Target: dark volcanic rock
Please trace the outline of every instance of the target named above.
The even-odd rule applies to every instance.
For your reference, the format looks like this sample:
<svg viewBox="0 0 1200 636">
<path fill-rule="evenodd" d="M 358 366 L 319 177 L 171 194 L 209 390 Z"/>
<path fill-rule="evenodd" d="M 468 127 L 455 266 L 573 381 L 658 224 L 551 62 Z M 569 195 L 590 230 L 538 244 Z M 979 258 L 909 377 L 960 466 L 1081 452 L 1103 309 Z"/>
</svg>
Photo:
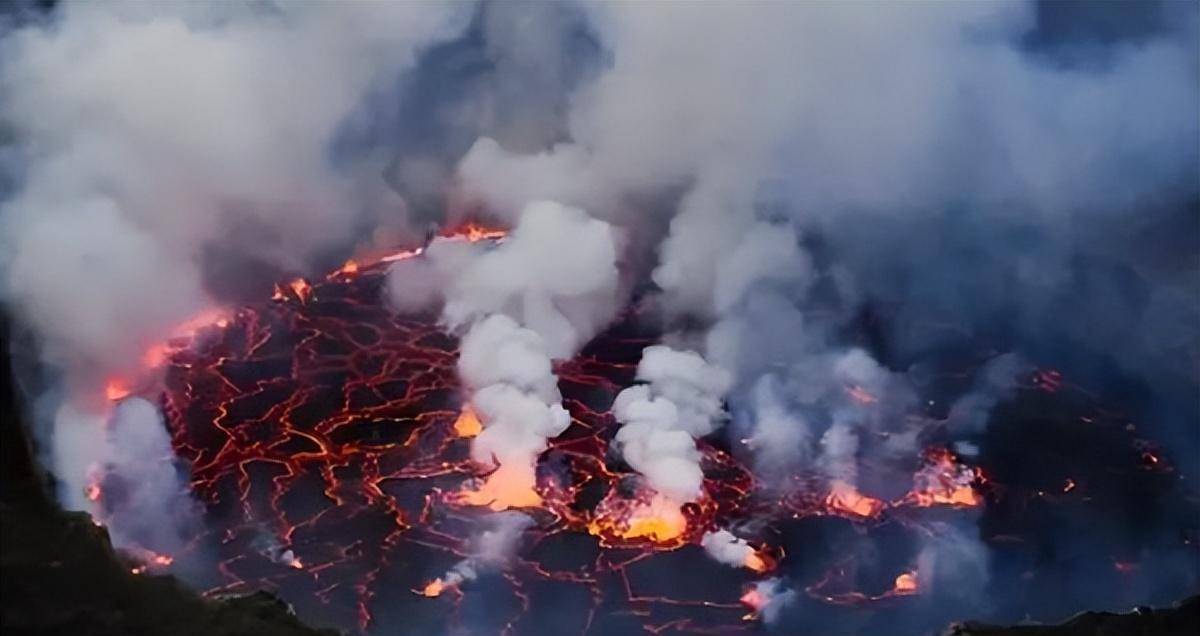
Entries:
<svg viewBox="0 0 1200 636">
<path fill-rule="evenodd" d="M 1083 612 L 1059 625 L 1027 625 L 1008 627 L 991 626 L 972 622 L 951 625 L 943 636 L 1190 636 L 1200 632 L 1200 596 L 1193 596 L 1170 608 L 1156 610 L 1141 608 L 1129 613 L 1119 614 L 1104 612 Z"/>
<path fill-rule="evenodd" d="M 91 636 L 132 636 L 169 634 L 173 636 L 224 636 L 245 635 L 282 636 L 334 636 L 336 632 L 310 629 L 293 616 L 286 604 L 267 593 L 259 593 L 217 601 L 203 599 L 170 576 L 134 576 L 113 550 L 106 529 L 95 525 L 87 514 L 60 511 L 45 495 L 43 477 L 35 465 L 10 374 L 7 323 L 0 314 L 0 448 L 4 454 L 0 466 L 0 632 L 8 636 L 86 635 Z"/>
</svg>

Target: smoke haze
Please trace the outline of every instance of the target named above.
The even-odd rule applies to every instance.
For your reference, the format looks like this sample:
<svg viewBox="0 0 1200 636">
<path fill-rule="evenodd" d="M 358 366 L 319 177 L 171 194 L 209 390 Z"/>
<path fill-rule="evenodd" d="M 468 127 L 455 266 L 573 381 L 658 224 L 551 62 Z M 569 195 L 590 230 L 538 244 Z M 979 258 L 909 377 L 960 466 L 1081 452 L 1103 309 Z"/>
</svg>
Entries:
<svg viewBox="0 0 1200 636">
<path fill-rule="evenodd" d="M 846 487 L 904 472 L 929 430 L 980 453 L 993 414 L 1034 366 L 1053 366 L 1097 391 L 1114 391 L 1173 453 L 1187 480 L 1200 467 L 1195 384 L 1200 378 L 1200 119 L 1200 13 L 1193 2 L 1147 3 L 1140 22 L 1120 19 L 1123 3 L 511 3 L 131 2 L 64 2 L 45 12 L 16 9 L 0 25 L 0 294 L 56 376 L 33 426 L 65 507 L 96 511 L 83 493 L 98 465 L 134 484 L 116 536 L 151 549 L 169 549 L 179 536 L 153 536 L 145 511 L 168 512 L 172 531 L 192 517 L 157 406 L 133 397 L 113 406 L 101 397 L 108 377 L 142 374 L 144 351 L 201 311 L 259 296 L 279 276 L 316 272 L 368 246 L 414 246 L 430 228 L 478 218 L 512 230 L 494 247 L 434 237 L 419 257 L 395 263 L 387 282 L 387 301 L 399 314 L 433 310 L 462 340 L 459 374 L 485 429 L 472 444 L 472 459 L 531 489 L 540 452 L 571 424 L 553 373 L 633 301 L 663 333 L 663 345 L 645 348 L 634 385 L 621 392 L 611 410 L 622 426 L 612 443 L 653 488 L 682 504 L 702 496 L 697 438 L 712 436 L 752 463 L 768 487 L 785 491 L 799 469 Z M 919 579 L 977 601 L 987 586 L 991 558 L 969 528 L 950 528 L 918 549 Z M 988 362 L 947 405 L 923 406 L 927 356 L 975 341 L 988 346 Z M 528 522 L 506 518 L 481 534 L 479 551 L 443 578 L 469 581 L 480 564 L 503 565 Z M 767 624 L 785 624 L 796 594 L 785 579 L 758 583 Z M 732 535 L 708 543 L 729 564 L 749 546 Z"/>
</svg>

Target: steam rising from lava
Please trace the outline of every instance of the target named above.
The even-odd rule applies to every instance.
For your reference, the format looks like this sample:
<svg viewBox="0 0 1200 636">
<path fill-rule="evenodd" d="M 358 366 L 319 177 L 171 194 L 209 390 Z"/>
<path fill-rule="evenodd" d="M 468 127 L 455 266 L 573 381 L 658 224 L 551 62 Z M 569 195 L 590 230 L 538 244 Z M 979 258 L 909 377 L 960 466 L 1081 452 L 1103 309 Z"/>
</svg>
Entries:
<svg viewBox="0 0 1200 636">
<path fill-rule="evenodd" d="M 36 425 L 34 435 L 50 447 L 61 499 L 71 506 L 95 511 L 95 504 L 76 497 L 87 485 L 79 468 L 109 461 L 105 444 L 94 444 L 96 422 L 109 418 L 103 387 L 113 377 L 142 377 L 144 358 L 179 326 L 223 301 L 220 291 L 246 293 L 246 271 L 306 270 L 316 254 L 354 242 L 355 220 L 403 211 L 403 202 L 375 178 L 380 160 L 360 155 L 333 167 L 326 154 L 347 120 L 379 82 L 413 64 L 418 47 L 458 31 L 470 14 L 459 7 L 424 7 L 408 4 L 336 7 L 328 4 L 291 3 L 269 8 L 248 3 L 121 3 L 104 7 L 84 2 L 67 2 L 41 22 L 3 33 L 0 42 L 2 109 L 0 143 L 12 143 L 13 174 L 21 177 L 16 192 L 4 192 L 2 224 L 4 294 L 15 314 L 34 329 L 44 359 L 61 371 L 66 404 Z"/>
<path fill-rule="evenodd" d="M 547 441 L 561 434 L 570 424 L 552 369 L 552 358 L 568 358 L 614 316 L 618 305 L 615 233 L 607 223 L 590 218 L 584 211 L 550 202 L 537 202 L 526 207 L 517 226 L 494 248 L 475 242 L 464 247 L 442 247 L 454 241 L 436 238 L 420 257 L 399 261 L 391 268 L 389 288 L 393 306 L 410 310 L 441 301 L 442 322 L 452 329 L 466 329 L 457 368 L 470 395 L 471 409 L 480 419 L 483 429 L 472 443 L 472 458 L 493 469 L 480 488 L 463 493 L 466 501 L 499 509 L 537 505 L 540 501 L 535 489 L 535 464 Z"/>
<path fill-rule="evenodd" d="M 420 593 L 426 596 L 437 597 L 449 589 L 457 591 L 459 585 L 476 579 L 482 570 L 501 568 L 511 559 L 518 546 L 522 532 L 534 524 L 533 520 L 527 516 L 512 510 L 488 515 L 483 524 L 484 528 L 472 539 L 470 556 L 458 563 L 445 574 L 431 582 L 421 589 Z"/>
<path fill-rule="evenodd" d="M 674 350 L 663 345 L 645 348 L 638 366 L 637 378 L 646 383 L 627 388 L 618 395 L 613 405 L 614 416 L 623 424 L 614 439 L 626 462 L 646 477 L 649 487 L 676 504 L 695 501 L 703 495 L 699 452 L 695 448 L 695 439 L 712 433 L 723 419 L 722 397 L 732 381 L 726 371 L 708 364 L 695 352 Z"/>
<path fill-rule="evenodd" d="M 66 3 L 34 21 L 0 28 L 0 291 L 39 349 L 35 434 L 58 481 L 60 501 L 109 522 L 120 545 L 153 553 L 177 549 L 196 513 L 174 464 L 160 406 L 147 398 L 162 392 L 162 368 L 237 322 L 235 307 L 276 290 L 276 302 L 322 307 L 312 277 L 344 262 L 326 281 L 350 286 L 364 270 L 390 262 L 382 299 L 400 315 L 432 314 L 462 342 L 456 365 L 464 400 L 454 434 L 469 441 L 475 480 L 456 494 L 463 503 L 494 508 L 536 508 L 573 528 L 677 548 L 699 542 L 720 562 L 746 565 L 758 551 L 725 530 L 743 514 L 765 524 L 761 507 L 864 524 L 923 507 L 982 508 L 984 472 L 963 462 L 987 456 L 992 414 L 1016 395 L 1032 369 L 1049 359 L 1122 391 L 1134 378 L 1140 418 L 1187 462 L 1196 455 L 1194 390 L 1198 281 L 1194 238 L 1198 162 L 1197 9 L 1188 2 L 1146 8 L 1155 19 L 1098 36 L 1056 26 L 1052 13 L 1106 9 L 985 2 L 871 7 L 801 3 L 671 5 L 667 3 Z M 618 394 L 607 413 L 622 425 L 611 439 L 575 436 L 561 368 L 625 310 L 663 342 L 643 349 L 633 387 L 589 378 Z M 857 600 L 922 594 L 981 595 L 993 566 L 975 528 L 923 524 L 917 559 L 888 569 L 890 592 L 851 594 L 810 586 L 811 598 Z M 473 552 L 436 582 L 443 590 L 507 564 L 531 516 L 486 516 Z M 538 470 L 601 454 L 610 443 L 642 481 L 598 494 L 586 489 L 620 480 L 601 461 L 580 484 L 558 476 L 556 497 L 593 496 L 603 502 L 583 512 L 546 499 Z M 926 398 L 934 379 L 927 357 L 987 345 L 986 362 L 943 404 Z M 797 601 L 792 570 L 750 584 L 743 603 L 771 623 Z M 482 241 L 447 234 L 467 218 L 504 227 Z M 281 540 L 272 561 L 304 570 Z M 731 476 L 738 461 L 754 468 L 753 485 Z M 1041 382 L 1054 391 L 1064 382 L 1056 370 Z M 265 340 L 239 350 L 252 359 Z M 707 501 L 719 484 L 725 501 Z"/>
</svg>

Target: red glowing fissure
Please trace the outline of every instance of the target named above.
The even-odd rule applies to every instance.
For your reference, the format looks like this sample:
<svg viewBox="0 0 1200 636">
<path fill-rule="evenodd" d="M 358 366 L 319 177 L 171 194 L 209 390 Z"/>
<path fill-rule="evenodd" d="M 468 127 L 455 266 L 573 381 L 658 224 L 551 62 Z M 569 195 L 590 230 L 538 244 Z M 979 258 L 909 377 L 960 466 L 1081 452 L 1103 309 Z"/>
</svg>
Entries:
<svg viewBox="0 0 1200 636">
<path fill-rule="evenodd" d="M 222 559 L 218 568 L 224 582 L 211 592 L 282 588 L 308 589 L 318 608 L 353 603 L 356 626 L 365 630 L 373 623 L 380 582 L 409 549 L 453 559 L 467 558 L 471 521 L 484 509 L 518 508 L 535 518 L 533 551 L 576 534 L 599 544 L 594 557 L 568 568 L 523 558 L 503 574 L 523 609 L 530 601 L 524 590 L 540 580 L 582 586 L 593 598 L 590 626 L 612 593 L 605 581 L 615 580 L 644 629 L 683 628 L 690 619 L 673 616 L 670 607 L 686 607 L 721 613 L 736 627 L 746 607 L 758 612 L 756 596 L 733 584 L 721 598 L 688 599 L 639 595 L 629 570 L 653 555 L 698 545 L 702 534 L 750 514 L 788 518 L 833 514 L 857 522 L 875 522 L 895 508 L 981 506 L 983 475 L 944 448 L 927 450 L 909 493 L 888 502 L 838 482 L 819 497 L 784 496 L 764 501 L 752 472 L 727 452 L 700 440 L 705 493 L 697 501 L 681 505 L 639 485 L 635 475 L 609 467 L 608 441 L 618 425 L 607 410 L 615 393 L 632 382 L 640 352 L 653 338 L 618 328 L 601 337 L 602 343 L 555 367 L 573 425 L 541 457 L 535 491 L 514 493 L 505 488 L 505 475 L 474 464 L 466 451 L 483 424 L 464 403 L 455 371 L 457 341 L 438 328 L 432 316 L 394 316 L 379 299 L 388 264 L 421 255 L 420 248 L 356 257 L 322 279 L 295 279 L 277 286 L 270 303 L 233 311 L 211 310 L 179 326 L 170 339 L 146 352 L 145 365 L 161 369 L 161 385 L 112 377 L 104 393 L 110 401 L 159 392 L 176 453 L 190 464 L 192 490 L 204 505 Z M 462 597 L 458 582 L 443 582 L 437 572 L 412 572 L 407 588 L 418 598 Z M 916 572 L 904 572 L 886 594 L 841 597 L 809 593 L 830 602 L 862 602 L 920 593 Z M 775 569 L 778 553 L 764 544 L 743 563 L 749 580 Z M 445 235 L 453 240 L 499 241 L 504 231 L 471 226 Z M 170 566 L 172 556 L 151 555 L 134 572 Z M 846 393 L 864 409 L 877 398 L 852 385 Z M 104 496 L 98 483 L 86 493 L 95 502 Z M 522 619 L 517 610 L 503 632 Z M 330 609 L 333 623 L 347 618 Z"/>
</svg>

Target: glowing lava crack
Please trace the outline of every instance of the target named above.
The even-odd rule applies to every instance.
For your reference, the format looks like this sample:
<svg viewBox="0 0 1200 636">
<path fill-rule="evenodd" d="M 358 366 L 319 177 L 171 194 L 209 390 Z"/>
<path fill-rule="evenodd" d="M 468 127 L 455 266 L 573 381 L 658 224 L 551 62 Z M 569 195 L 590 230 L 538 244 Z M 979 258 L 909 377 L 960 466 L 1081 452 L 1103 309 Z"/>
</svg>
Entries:
<svg viewBox="0 0 1200 636">
<path fill-rule="evenodd" d="M 630 385 L 643 348 L 655 342 L 630 319 L 621 320 L 556 371 L 571 425 L 538 460 L 536 491 L 514 505 L 533 518 L 517 559 L 502 568 L 446 578 L 469 556 L 469 542 L 493 499 L 481 484 L 501 483 L 503 475 L 488 475 L 469 458 L 469 441 L 481 431 L 480 419 L 464 405 L 455 371 L 458 341 L 436 327 L 432 316 L 395 316 L 379 299 L 388 263 L 420 255 L 420 249 L 352 261 L 322 280 L 296 280 L 278 286 L 270 303 L 194 320 L 177 339 L 156 348 L 147 364 L 165 364 L 163 404 L 177 454 L 191 465 L 192 488 L 205 507 L 207 532 L 194 545 L 221 555 L 213 593 L 267 588 L 277 591 L 311 622 L 363 629 L 397 624 L 421 634 L 469 620 L 481 633 L 601 633 L 747 630 L 746 609 L 757 617 L 764 603 L 764 577 L 784 557 L 760 539 L 738 567 L 727 567 L 705 557 L 699 545 L 704 534 L 750 517 L 784 519 L 837 515 L 853 523 L 875 523 L 895 508 L 980 506 L 983 475 L 941 448 L 929 451 L 909 493 L 892 502 L 868 497 L 845 483 L 772 498 L 761 493 L 753 475 L 729 453 L 701 438 L 704 496 L 681 507 L 671 504 L 613 461 L 608 445 L 618 425 L 608 411 L 618 391 Z M 902 572 L 891 590 L 874 597 L 809 593 L 831 602 L 912 595 L 920 592 L 916 572 Z M 685 558 L 689 582 L 666 582 L 654 573 L 679 568 Z M 504 234 L 471 228 L 461 240 L 499 240 Z M 114 379 L 108 397 L 117 400 L 137 391 Z"/>
</svg>

